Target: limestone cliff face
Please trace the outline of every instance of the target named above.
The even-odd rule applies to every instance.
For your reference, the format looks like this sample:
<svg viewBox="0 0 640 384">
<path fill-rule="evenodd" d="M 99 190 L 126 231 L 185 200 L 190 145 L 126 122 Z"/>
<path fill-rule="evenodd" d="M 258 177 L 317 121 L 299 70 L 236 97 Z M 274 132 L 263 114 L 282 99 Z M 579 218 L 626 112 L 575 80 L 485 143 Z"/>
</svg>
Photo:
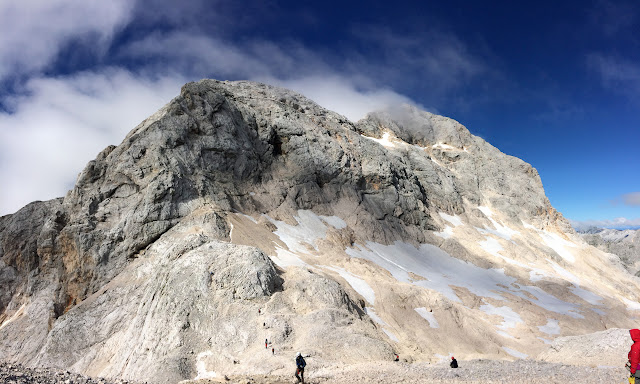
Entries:
<svg viewBox="0 0 640 384">
<path fill-rule="evenodd" d="M 131 131 L 120 145 L 108 147 L 89 163 L 64 199 L 32 203 L 13 215 L 0 217 L 0 358 L 59 367 L 108 376 L 169 381 L 237 371 L 274 372 L 286 366 L 289 356 L 276 356 L 268 362 L 257 354 L 265 336 L 288 354 L 305 347 L 321 363 L 385 359 L 400 350 L 420 361 L 458 349 L 501 357 L 501 346 L 529 348 L 532 338 L 518 342 L 497 325 L 510 307 L 523 330 L 544 326 L 549 310 L 570 330 L 587 329 L 592 324 L 624 326 L 629 316 L 603 323 L 599 313 L 579 310 L 594 297 L 577 292 L 579 276 L 601 273 L 607 276 L 601 290 L 617 313 L 627 313 L 616 294 L 628 284 L 618 267 L 603 255 L 574 239 L 568 222 L 548 203 L 537 170 L 519 159 L 505 155 L 455 121 L 406 106 L 373 113 L 355 124 L 291 91 L 256 83 L 207 80 L 184 85 L 179 96 Z M 474 268 L 486 275 L 480 283 L 463 273 Z M 462 271 L 459 282 L 445 280 Z M 627 287 L 627 300 L 638 300 Z M 512 307 L 501 306 L 495 300 L 506 300 Z M 587 257 L 574 268 L 575 257 Z"/>
</svg>

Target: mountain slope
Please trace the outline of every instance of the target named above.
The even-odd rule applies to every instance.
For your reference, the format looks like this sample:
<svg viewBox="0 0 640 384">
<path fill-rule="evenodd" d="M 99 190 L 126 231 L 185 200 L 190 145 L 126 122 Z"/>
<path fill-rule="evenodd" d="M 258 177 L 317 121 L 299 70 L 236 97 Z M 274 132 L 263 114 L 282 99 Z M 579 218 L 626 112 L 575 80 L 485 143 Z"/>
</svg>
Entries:
<svg viewBox="0 0 640 384">
<path fill-rule="evenodd" d="M 640 230 L 633 230 L 629 229 L 625 230 L 609 229 L 595 229 L 587 232 L 581 232 L 580 234 L 587 243 L 601 250 L 618 256 L 627 270 L 631 273 L 637 276 L 640 272 Z"/>
<path fill-rule="evenodd" d="M 459 358 L 521 358 L 538 354 L 552 338 L 632 325 L 638 305 L 638 283 L 605 253 L 586 245 L 548 201 L 536 170 L 521 160 L 505 155 L 455 121 L 406 106 L 373 113 L 355 124 L 291 91 L 255 83 L 205 80 L 185 85 L 179 96 L 131 131 L 119 146 L 107 148 L 81 172 L 75 186 L 63 199 L 32 203 L 15 214 L 0 218 L 1 272 L 0 358 L 30 364 L 49 365 L 95 375 L 171 382 L 190 378 L 249 372 L 285 374 L 295 350 L 303 350 L 317 366 L 329 367 L 360 362 L 389 360 L 396 352 L 414 361 L 438 361 L 454 353 Z M 277 353 L 263 347 L 265 337 Z"/>
</svg>

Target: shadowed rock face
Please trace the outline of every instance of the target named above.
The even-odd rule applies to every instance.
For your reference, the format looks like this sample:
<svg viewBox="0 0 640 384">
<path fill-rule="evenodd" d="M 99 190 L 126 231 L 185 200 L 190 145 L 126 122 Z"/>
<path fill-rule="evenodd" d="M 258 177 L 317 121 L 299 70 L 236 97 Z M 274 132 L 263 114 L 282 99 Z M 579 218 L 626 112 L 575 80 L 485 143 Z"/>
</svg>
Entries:
<svg viewBox="0 0 640 384">
<path fill-rule="evenodd" d="M 119 146 L 109 146 L 84 168 L 72 190 L 62 199 L 32 203 L 13 215 L 0 217 L 0 324 L 0 358 L 76 369 L 82 372 L 139 379 L 167 377 L 169 381 L 195 377 L 199 362 L 232 371 L 250 366 L 251 358 L 236 365 L 233 358 L 250 352 L 250 345 L 264 336 L 255 327 L 268 329 L 274 338 L 291 347 L 316 339 L 293 329 L 295 324 L 317 335 L 332 333 L 321 342 L 339 351 L 341 339 L 368 347 L 359 359 L 375 359 L 392 354 L 392 348 L 362 310 L 362 304 L 327 275 L 307 268 L 277 270 L 263 248 L 242 247 L 230 244 L 233 227 L 228 217 L 235 212 L 292 223 L 298 210 L 312 210 L 318 215 L 340 216 L 348 229 L 331 234 L 336 244 L 409 242 L 414 244 L 435 242 L 433 232 L 444 229 L 440 213 L 463 215 L 472 221 L 487 220 L 475 207 L 490 204 L 507 221 L 572 232 L 567 222 L 549 205 L 536 169 L 518 159 L 503 154 L 455 121 L 406 106 L 373 113 L 355 124 L 290 91 L 255 83 L 205 80 L 184 85 L 179 96 L 131 131 Z M 459 243 L 439 241 L 443 248 L 458 256 L 469 254 Z M 273 309 L 267 322 L 253 315 L 260 306 Z M 387 136 L 395 137 L 393 152 L 378 143 Z"/>
</svg>

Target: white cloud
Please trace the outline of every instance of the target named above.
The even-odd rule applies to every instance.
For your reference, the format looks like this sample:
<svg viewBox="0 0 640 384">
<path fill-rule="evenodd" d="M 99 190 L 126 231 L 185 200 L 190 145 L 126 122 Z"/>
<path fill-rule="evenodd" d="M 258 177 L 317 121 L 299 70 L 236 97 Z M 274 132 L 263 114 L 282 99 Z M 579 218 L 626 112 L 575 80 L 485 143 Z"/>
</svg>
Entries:
<svg viewBox="0 0 640 384">
<path fill-rule="evenodd" d="M 624 205 L 633 206 L 640 206 L 640 192 L 631 192 L 633 193 L 628 193 L 621 196 L 621 200 Z"/>
<path fill-rule="evenodd" d="M 622 217 L 618 217 L 620 218 L 601 220 L 585 220 L 583 221 L 569 220 L 574 229 L 578 230 L 582 230 L 587 229 L 591 227 L 606 228 L 640 228 L 640 218 L 632 219 Z"/>
<path fill-rule="evenodd" d="M 13 76 L 39 70 L 47 66 L 63 46 L 72 39 L 79 39 L 91 44 L 94 51 L 100 51 L 109 43 L 115 31 L 126 23 L 129 19 L 134 2 L 126 0 L 94 1 L 75 0 L 26 0 L 22 1 L 0 1 L 0 80 L 8 76 Z"/>
<path fill-rule="evenodd" d="M 362 118 L 369 112 L 381 109 L 390 105 L 405 104 L 414 104 L 410 99 L 389 89 L 380 88 L 368 89 L 360 89 L 349 79 L 343 76 L 335 74 L 319 75 L 293 80 L 285 80 L 271 79 L 271 83 L 296 91 L 311 99 L 323 107 L 341 114 L 354 122 Z"/>
<path fill-rule="evenodd" d="M 123 50 L 123 54 L 132 57 L 146 57 L 163 58 L 162 66 L 170 65 L 173 69 L 182 73 L 212 73 L 222 79 L 229 78 L 240 78 L 263 82 L 288 88 L 301 93 L 326 108 L 342 114 L 353 121 L 357 121 L 367 113 L 387 106 L 405 103 L 414 104 L 410 99 L 390 89 L 377 85 L 371 79 L 361 75 L 352 76 L 335 70 L 314 53 L 295 43 L 280 45 L 266 41 L 253 41 L 244 45 L 228 43 L 220 39 L 202 35 L 195 35 L 183 32 L 161 34 L 154 34 L 131 44 Z"/>
<path fill-rule="evenodd" d="M 640 95 L 640 65 L 624 58 L 610 56 L 599 54 L 593 54 L 588 56 L 587 60 L 588 66 L 600 76 L 604 87 L 608 88 L 616 92 L 621 93 L 636 98 Z"/>
<path fill-rule="evenodd" d="M 48 199 L 63 196 L 72 186 L 78 174 L 89 160 L 93 159 L 107 145 L 120 143 L 131 129 L 178 94 L 181 85 L 186 81 L 179 77 L 167 77 L 156 80 L 140 78 L 125 70 L 113 69 L 101 73 L 89 72 L 61 78 L 34 78 L 26 85 L 30 96 L 21 96 L 11 101 L 16 109 L 12 114 L 0 113 L 0 179 L 2 183 L 0 190 L 0 215 L 13 212 L 31 201 Z"/>
<path fill-rule="evenodd" d="M 393 105 L 413 102 L 385 85 L 404 79 L 407 72 L 418 71 L 416 76 L 427 82 L 434 95 L 439 95 L 485 73 L 486 69 L 459 39 L 440 32 L 409 41 L 388 33 L 374 43 L 384 54 L 374 62 L 356 52 L 332 52 L 310 49 L 294 39 L 286 42 L 249 38 L 240 43 L 225 38 L 234 28 L 228 23 L 221 23 L 228 33 L 204 34 L 202 26 L 183 23 L 190 17 L 172 12 L 151 10 L 142 3 L 124 0 L 97 3 L 78 0 L 26 1 L 0 3 L 0 79 L 27 76 L 20 88 L 21 94 L 0 100 L 12 111 L 0 115 L 0 214 L 10 213 L 31 201 L 63 196 L 87 162 L 107 145 L 119 143 L 129 130 L 179 93 L 179 87 L 187 80 L 208 77 L 264 81 L 296 90 L 323 106 L 356 121 L 371 111 Z M 62 77 L 48 78 L 40 73 L 56 60 L 67 43 L 80 41 L 97 62 L 107 50 L 113 55 L 105 58 L 145 64 L 136 70 L 137 77 L 124 68 L 95 69 Z M 143 30 L 154 30 L 155 23 L 162 22 L 179 29 L 168 28 L 136 37 L 125 46 L 112 46 L 114 34 L 133 22 L 144 24 Z M 195 15 L 206 9 L 212 23 L 225 18 L 211 13 L 209 2 L 195 2 L 187 6 L 187 15 Z"/>
</svg>

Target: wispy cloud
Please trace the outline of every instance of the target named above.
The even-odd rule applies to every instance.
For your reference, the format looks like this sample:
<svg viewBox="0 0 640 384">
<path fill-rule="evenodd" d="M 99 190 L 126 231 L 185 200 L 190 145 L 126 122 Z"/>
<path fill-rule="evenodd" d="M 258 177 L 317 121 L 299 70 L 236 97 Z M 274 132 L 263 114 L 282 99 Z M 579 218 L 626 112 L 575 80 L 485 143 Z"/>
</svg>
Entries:
<svg viewBox="0 0 640 384">
<path fill-rule="evenodd" d="M 80 0 L 50 0 L 46 1 L 0 1 L 0 81 L 10 76 L 18 76 L 40 70 L 49 65 L 62 48 L 71 41 L 83 42 L 95 52 L 105 48 L 109 44 L 115 32 L 129 21 L 134 2 L 126 0 L 118 0 L 97 2 Z"/>
<path fill-rule="evenodd" d="M 632 219 L 622 217 L 613 219 L 597 220 L 585 220 L 583 221 L 569 220 L 574 229 L 578 230 L 582 230 L 587 229 L 592 227 L 605 228 L 625 229 L 626 228 L 640 228 L 640 218 Z"/>
<path fill-rule="evenodd" d="M 598 74 L 604 87 L 618 93 L 620 93 L 635 99 L 640 98 L 640 66 L 634 61 L 624 58 L 597 53 L 587 56 L 587 63 L 590 69 Z"/>
<path fill-rule="evenodd" d="M 33 78 L 26 86 L 29 92 L 28 96 L 20 96 L 11 101 L 15 107 L 14 113 L 0 113 L 0 179 L 2 183 L 0 190 L 0 214 L 12 213 L 29 202 L 63 196 L 73 185 L 78 174 L 87 162 L 92 159 L 107 145 L 120 143 L 131 129 L 178 94 L 184 80 L 179 78 L 162 78 L 155 80 L 148 80 L 121 69 L 110 69 L 101 73 L 89 72 L 61 78 Z"/>
<path fill-rule="evenodd" d="M 0 214 L 8 213 L 33 200 L 62 196 L 72 184 L 78 172 L 106 145 L 118 143 L 134 126 L 176 95 L 184 82 L 206 77 L 263 81 L 293 89 L 352 120 L 358 120 L 370 111 L 401 103 L 416 104 L 394 89 L 418 85 L 429 89 L 430 100 L 438 100 L 457 92 L 469 82 L 487 75 L 488 65 L 453 34 L 434 29 L 425 34 L 409 37 L 371 26 L 363 26 L 353 35 L 362 43 L 335 50 L 320 46 L 311 47 L 293 38 L 278 41 L 252 36 L 236 39 L 234 32 L 252 21 L 225 22 L 225 10 L 234 6 L 229 2 L 217 2 L 214 8 L 209 1 L 196 0 L 174 11 L 165 0 L 153 0 L 152 4 L 122 0 L 94 3 L 77 0 L 52 0 L 47 2 L 0 3 L 0 79 L 22 77 L 19 95 L 0 94 L 0 104 L 10 107 L 10 112 L 0 112 L 0 177 L 4 185 L 0 192 Z M 73 42 L 84 48 L 81 53 L 101 65 L 88 71 L 49 78 L 44 73 Z M 127 30 L 126 45 L 113 45 L 118 32 Z M 198 19 L 200 24 L 190 22 L 193 15 L 208 15 Z M 239 17 L 245 14 L 235 7 L 233 13 Z M 131 63 L 135 63 L 135 69 L 122 67 Z M 371 61 L 371 51 L 380 53 Z"/>
<path fill-rule="evenodd" d="M 599 0 L 594 2 L 593 7 L 589 15 L 592 25 L 601 30 L 604 35 L 608 37 L 613 37 L 617 34 L 631 27 L 637 21 L 639 8 L 637 2 L 629 1 L 621 1 Z"/>
<path fill-rule="evenodd" d="M 630 193 L 624 194 L 613 200 L 612 203 L 615 205 L 622 204 L 626 206 L 635 207 L 640 207 L 640 192 L 634 192 Z"/>
</svg>

